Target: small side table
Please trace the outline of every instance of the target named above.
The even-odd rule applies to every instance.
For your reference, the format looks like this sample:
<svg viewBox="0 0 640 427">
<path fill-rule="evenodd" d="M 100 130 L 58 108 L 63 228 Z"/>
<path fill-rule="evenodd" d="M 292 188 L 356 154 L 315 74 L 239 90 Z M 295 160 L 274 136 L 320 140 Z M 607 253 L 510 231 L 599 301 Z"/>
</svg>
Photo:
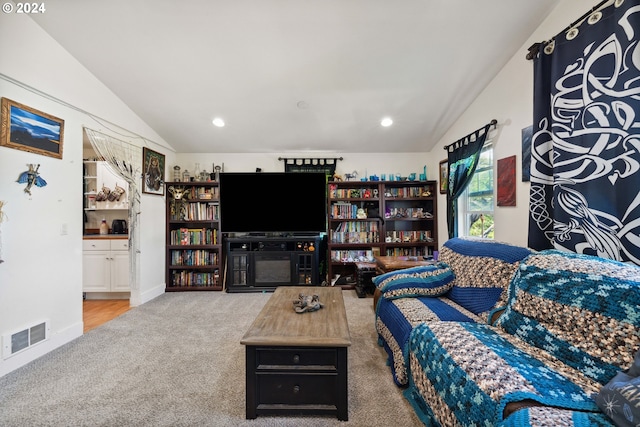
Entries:
<svg viewBox="0 0 640 427">
<path fill-rule="evenodd" d="M 374 293 L 375 287 L 372 282 L 372 278 L 377 274 L 377 267 L 376 263 L 366 262 L 356 262 L 356 273 L 357 279 L 355 288 L 358 298 L 365 298 L 367 293 L 372 294 Z"/>
</svg>

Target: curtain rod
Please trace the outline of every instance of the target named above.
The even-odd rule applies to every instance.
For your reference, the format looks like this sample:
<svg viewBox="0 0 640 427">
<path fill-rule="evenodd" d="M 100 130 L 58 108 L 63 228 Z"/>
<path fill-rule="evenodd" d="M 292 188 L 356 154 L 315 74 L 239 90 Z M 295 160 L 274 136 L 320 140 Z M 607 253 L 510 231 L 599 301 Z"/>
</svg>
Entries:
<svg viewBox="0 0 640 427">
<path fill-rule="evenodd" d="M 589 11 L 584 14 L 579 18 L 570 24 L 564 29 L 557 34 L 565 33 L 583 21 L 587 18 L 597 10 L 601 8 L 605 4 L 611 0 L 603 0 Z M 526 60 L 531 60 L 535 58 L 539 53 L 539 49 L 543 42 L 537 42 L 528 48 L 528 52 L 526 55 Z"/>
<path fill-rule="evenodd" d="M 447 150 L 452 146 L 460 141 L 465 139 L 479 131 L 487 127 L 491 127 L 492 125 L 495 129 L 497 126 L 497 121 L 496 119 L 492 119 L 488 124 L 479 128 L 465 136 L 461 138 L 450 144 L 444 146 L 444 150 Z"/>
</svg>

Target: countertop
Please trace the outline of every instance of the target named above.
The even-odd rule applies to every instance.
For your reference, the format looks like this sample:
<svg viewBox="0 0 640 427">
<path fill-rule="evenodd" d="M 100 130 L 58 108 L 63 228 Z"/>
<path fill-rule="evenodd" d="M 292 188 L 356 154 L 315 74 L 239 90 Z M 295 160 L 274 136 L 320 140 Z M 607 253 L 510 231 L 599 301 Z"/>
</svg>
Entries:
<svg viewBox="0 0 640 427">
<path fill-rule="evenodd" d="M 108 234 L 104 235 L 96 234 L 84 234 L 83 236 L 83 240 L 98 239 L 128 239 L 128 234 Z"/>
</svg>

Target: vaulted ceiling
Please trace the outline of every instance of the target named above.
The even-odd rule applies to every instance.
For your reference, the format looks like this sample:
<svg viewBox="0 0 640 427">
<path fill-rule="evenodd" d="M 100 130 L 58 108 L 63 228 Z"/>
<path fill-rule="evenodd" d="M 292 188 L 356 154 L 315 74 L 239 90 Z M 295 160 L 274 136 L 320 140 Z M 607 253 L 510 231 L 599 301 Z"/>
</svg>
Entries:
<svg viewBox="0 0 640 427">
<path fill-rule="evenodd" d="M 421 152 L 429 150 L 523 44 L 555 6 L 558 0 L 226 0 L 58 0 L 47 3 L 46 13 L 31 16 L 52 37 L 131 108 L 140 117 L 179 152 L 203 153 L 378 152 Z M 391 117 L 394 125 L 385 128 L 379 124 L 383 117 Z M 225 127 L 215 127 L 211 121 L 217 117 L 224 119 Z"/>
</svg>

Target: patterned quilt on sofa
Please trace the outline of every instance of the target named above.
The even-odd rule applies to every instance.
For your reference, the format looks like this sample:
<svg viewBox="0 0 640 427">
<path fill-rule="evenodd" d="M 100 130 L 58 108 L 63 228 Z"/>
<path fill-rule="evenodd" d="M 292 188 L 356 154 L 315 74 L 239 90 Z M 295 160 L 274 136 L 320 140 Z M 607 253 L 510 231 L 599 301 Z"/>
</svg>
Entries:
<svg viewBox="0 0 640 427">
<path fill-rule="evenodd" d="M 506 426 L 611 425 L 595 404 L 594 396 L 606 382 L 619 371 L 628 367 L 640 345 L 640 268 L 604 259 L 550 250 L 531 255 L 521 265 L 510 285 L 507 307 L 494 326 L 467 322 L 433 322 L 420 324 L 412 330 L 408 344 L 410 386 L 404 393 L 426 425 L 459 426 L 501 425 Z M 532 408 L 512 411 L 523 404 Z"/>
<path fill-rule="evenodd" d="M 408 382 L 406 362 L 407 346 L 410 334 L 414 327 L 424 322 L 438 321 L 485 322 L 491 309 L 498 305 L 504 305 L 507 287 L 517 268 L 520 261 L 531 253 L 528 249 L 512 245 L 491 241 L 473 239 L 456 238 L 446 241 L 440 253 L 440 266 L 447 265 L 453 274 L 453 279 L 445 294 L 438 296 L 420 296 L 398 297 L 397 286 L 388 292 L 384 292 L 376 307 L 376 327 L 379 337 L 379 342 L 385 349 L 389 357 L 389 362 L 394 380 L 398 386 L 406 386 Z M 384 274 L 373 279 L 379 291 L 393 281 L 404 283 L 405 276 L 410 275 L 413 269 L 409 269 Z M 385 294 L 390 294 L 394 297 L 386 298 Z"/>
</svg>

